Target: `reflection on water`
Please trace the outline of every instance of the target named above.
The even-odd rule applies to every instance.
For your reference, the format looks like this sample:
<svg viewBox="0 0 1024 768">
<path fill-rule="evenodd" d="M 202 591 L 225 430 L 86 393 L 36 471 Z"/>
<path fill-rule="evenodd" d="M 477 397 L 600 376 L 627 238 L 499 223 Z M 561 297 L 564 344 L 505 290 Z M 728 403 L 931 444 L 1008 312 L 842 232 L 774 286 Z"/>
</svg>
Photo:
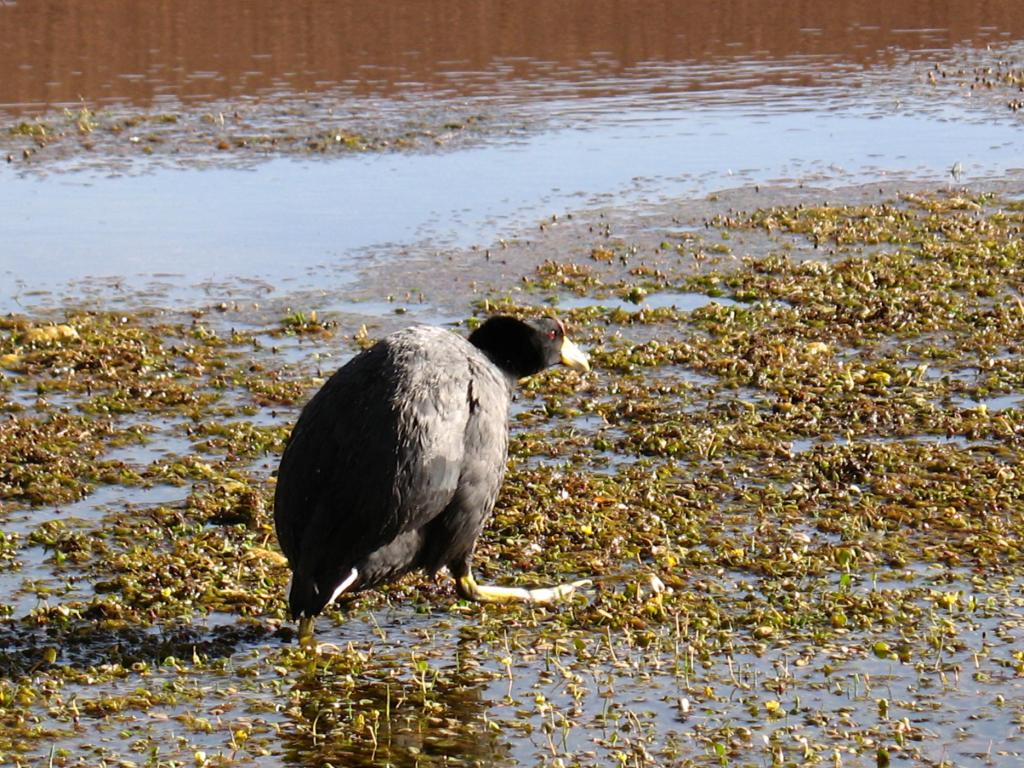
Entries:
<svg viewBox="0 0 1024 768">
<path fill-rule="evenodd" d="M 634 87 L 665 91 L 679 88 L 749 90 L 752 86 L 812 84 L 824 77 L 855 75 L 862 66 L 889 60 L 894 50 L 935 50 L 966 44 L 980 46 L 1024 33 L 1024 6 L 1018 3 L 981 3 L 965 0 L 931 4 L 880 0 L 819 4 L 788 0 L 766 4 L 752 0 L 705 0 L 688 3 L 621 3 L 610 0 L 517 0 L 487 4 L 473 0 L 388 3 L 295 1 L 221 2 L 213 5 L 195 0 L 117 0 L 101 4 L 41 1 L 0 4 L 0 110 L 29 113 L 68 105 L 126 103 L 141 107 L 287 92 L 311 94 L 339 88 L 358 95 L 392 95 L 424 91 L 445 94 L 476 94 L 512 83 L 531 98 L 550 81 L 582 81 L 588 99 L 622 90 L 622 77 Z M 687 83 L 666 81 L 664 69 L 680 63 L 695 66 Z"/>
<path fill-rule="evenodd" d="M 443 658 L 429 660 L 412 653 L 412 659 L 401 651 L 407 643 L 399 642 L 389 646 L 381 642 L 380 647 L 385 654 L 395 653 L 395 658 L 377 658 L 374 668 L 353 676 L 347 665 L 360 662 L 344 652 L 321 668 L 299 677 L 291 691 L 290 721 L 281 728 L 284 762 L 297 765 L 388 765 L 400 768 L 427 765 L 517 765 L 511 758 L 512 747 L 501 730 L 488 727 L 487 714 L 493 703 L 486 695 L 494 675 L 477 664 L 475 646 L 458 643 L 444 648 Z"/>
</svg>

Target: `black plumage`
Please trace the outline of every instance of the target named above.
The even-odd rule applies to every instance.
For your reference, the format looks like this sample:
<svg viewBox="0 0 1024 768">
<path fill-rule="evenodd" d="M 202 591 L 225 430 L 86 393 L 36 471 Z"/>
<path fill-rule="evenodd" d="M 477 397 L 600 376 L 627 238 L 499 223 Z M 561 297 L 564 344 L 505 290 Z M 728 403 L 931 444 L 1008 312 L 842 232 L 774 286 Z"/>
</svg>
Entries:
<svg viewBox="0 0 1024 768">
<path fill-rule="evenodd" d="M 340 593 L 372 588 L 420 567 L 434 573 L 447 565 L 463 597 L 484 600 L 549 600 L 571 593 L 572 585 L 546 590 L 524 590 L 476 585 L 469 567 L 475 544 L 493 508 L 504 473 L 508 440 L 507 423 L 513 382 L 558 362 L 588 369 L 587 357 L 566 338 L 561 323 L 553 318 L 526 321 L 498 316 L 483 323 L 467 340 L 447 330 L 419 325 L 394 333 L 352 359 L 326 382 L 301 412 L 281 460 L 277 480 L 274 517 L 279 541 L 294 573 L 288 599 L 292 615 L 306 620 L 305 634 L 311 633 L 311 620 Z"/>
</svg>

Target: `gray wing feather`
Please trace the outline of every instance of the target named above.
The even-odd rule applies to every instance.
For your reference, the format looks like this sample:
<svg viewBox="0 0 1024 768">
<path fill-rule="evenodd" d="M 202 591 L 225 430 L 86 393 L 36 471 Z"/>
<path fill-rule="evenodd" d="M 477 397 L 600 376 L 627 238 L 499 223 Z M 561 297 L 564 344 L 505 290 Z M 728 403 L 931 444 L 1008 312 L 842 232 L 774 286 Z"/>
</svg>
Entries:
<svg viewBox="0 0 1024 768">
<path fill-rule="evenodd" d="M 296 573 L 315 574 L 324 566 L 348 567 L 403 531 L 421 527 L 443 511 L 456 492 L 465 457 L 465 434 L 471 411 L 468 393 L 471 383 L 470 361 L 484 358 L 462 338 L 438 328 L 416 327 L 393 334 L 340 369 L 309 402 L 299 418 L 281 461 L 275 498 L 275 521 L 281 546 Z"/>
<path fill-rule="evenodd" d="M 465 453 L 462 464 L 458 490 L 442 516 L 432 528 L 423 565 L 433 572 L 444 566 L 468 561 L 474 550 L 476 541 L 492 512 L 505 473 L 508 438 L 507 420 L 510 397 L 509 387 L 503 376 L 487 361 L 470 360 L 472 379 L 469 416 L 464 439 Z"/>
</svg>

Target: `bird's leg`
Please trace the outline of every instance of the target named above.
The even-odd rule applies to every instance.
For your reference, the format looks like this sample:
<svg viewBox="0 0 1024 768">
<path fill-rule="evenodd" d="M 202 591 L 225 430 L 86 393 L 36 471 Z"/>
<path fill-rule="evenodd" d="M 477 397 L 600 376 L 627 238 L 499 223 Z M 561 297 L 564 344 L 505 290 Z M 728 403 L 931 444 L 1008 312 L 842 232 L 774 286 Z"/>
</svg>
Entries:
<svg viewBox="0 0 1024 768">
<path fill-rule="evenodd" d="M 298 640 L 299 646 L 305 653 L 315 656 L 319 656 L 327 652 L 338 652 L 339 650 L 337 646 L 331 643 L 316 643 L 314 635 L 314 631 L 315 617 L 309 617 L 303 616 L 299 619 L 298 628 Z"/>
<path fill-rule="evenodd" d="M 315 617 L 301 616 L 298 625 L 298 640 L 301 647 L 308 649 L 315 649 L 314 631 Z"/>
<path fill-rule="evenodd" d="M 298 640 L 301 647 L 319 653 L 323 648 L 336 649 L 333 644 L 323 644 L 319 645 L 315 642 L 314 633 L 315 616 L 304 616 L 299 617 L 298 628 Z M 327 602 L 325 607 L 330 605 L 347 589 L 355 582 L 359 575 L 356 568 L 352 568 L 349 573 L 334 590 Z"/>
<path fill-rule="evenodd" d="M 453 570 L 457 593 L 464 599 L 478 602 L 505 603 L 525 602 L 546 604 L 565 599 L 574 594 L 577 589 L 591 584 L 590 580 L 582 580 L 552 587 L 531 589 L 515 587 L 505 587 L 493 585 L 481 585 L 476 582 L 469 567 L 466 565 Z"/>
</svg>

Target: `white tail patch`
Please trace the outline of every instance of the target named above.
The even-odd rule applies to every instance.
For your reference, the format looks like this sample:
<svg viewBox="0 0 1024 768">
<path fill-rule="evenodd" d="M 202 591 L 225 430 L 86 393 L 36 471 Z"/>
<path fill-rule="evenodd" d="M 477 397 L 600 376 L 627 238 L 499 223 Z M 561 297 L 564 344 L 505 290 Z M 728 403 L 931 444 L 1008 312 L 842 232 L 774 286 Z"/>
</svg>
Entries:
<svg viewBox="0 0 1024 768">
<path fill-rule="evenodd" d="M 286 602 L 290 595 L 294 577 L 294 575 L 290 573 L 285 589 L 285 596 Z"/>
<path fill-rule="evenodd" d="M 342 594 L 345 590 L 353 584 L 358 577 L 358 573 L 356 569 L 352 568 L 349 574 L 335 589 L 325 605 L 325 608 L 333 603 L 338 596 Z"/>
</svg>

